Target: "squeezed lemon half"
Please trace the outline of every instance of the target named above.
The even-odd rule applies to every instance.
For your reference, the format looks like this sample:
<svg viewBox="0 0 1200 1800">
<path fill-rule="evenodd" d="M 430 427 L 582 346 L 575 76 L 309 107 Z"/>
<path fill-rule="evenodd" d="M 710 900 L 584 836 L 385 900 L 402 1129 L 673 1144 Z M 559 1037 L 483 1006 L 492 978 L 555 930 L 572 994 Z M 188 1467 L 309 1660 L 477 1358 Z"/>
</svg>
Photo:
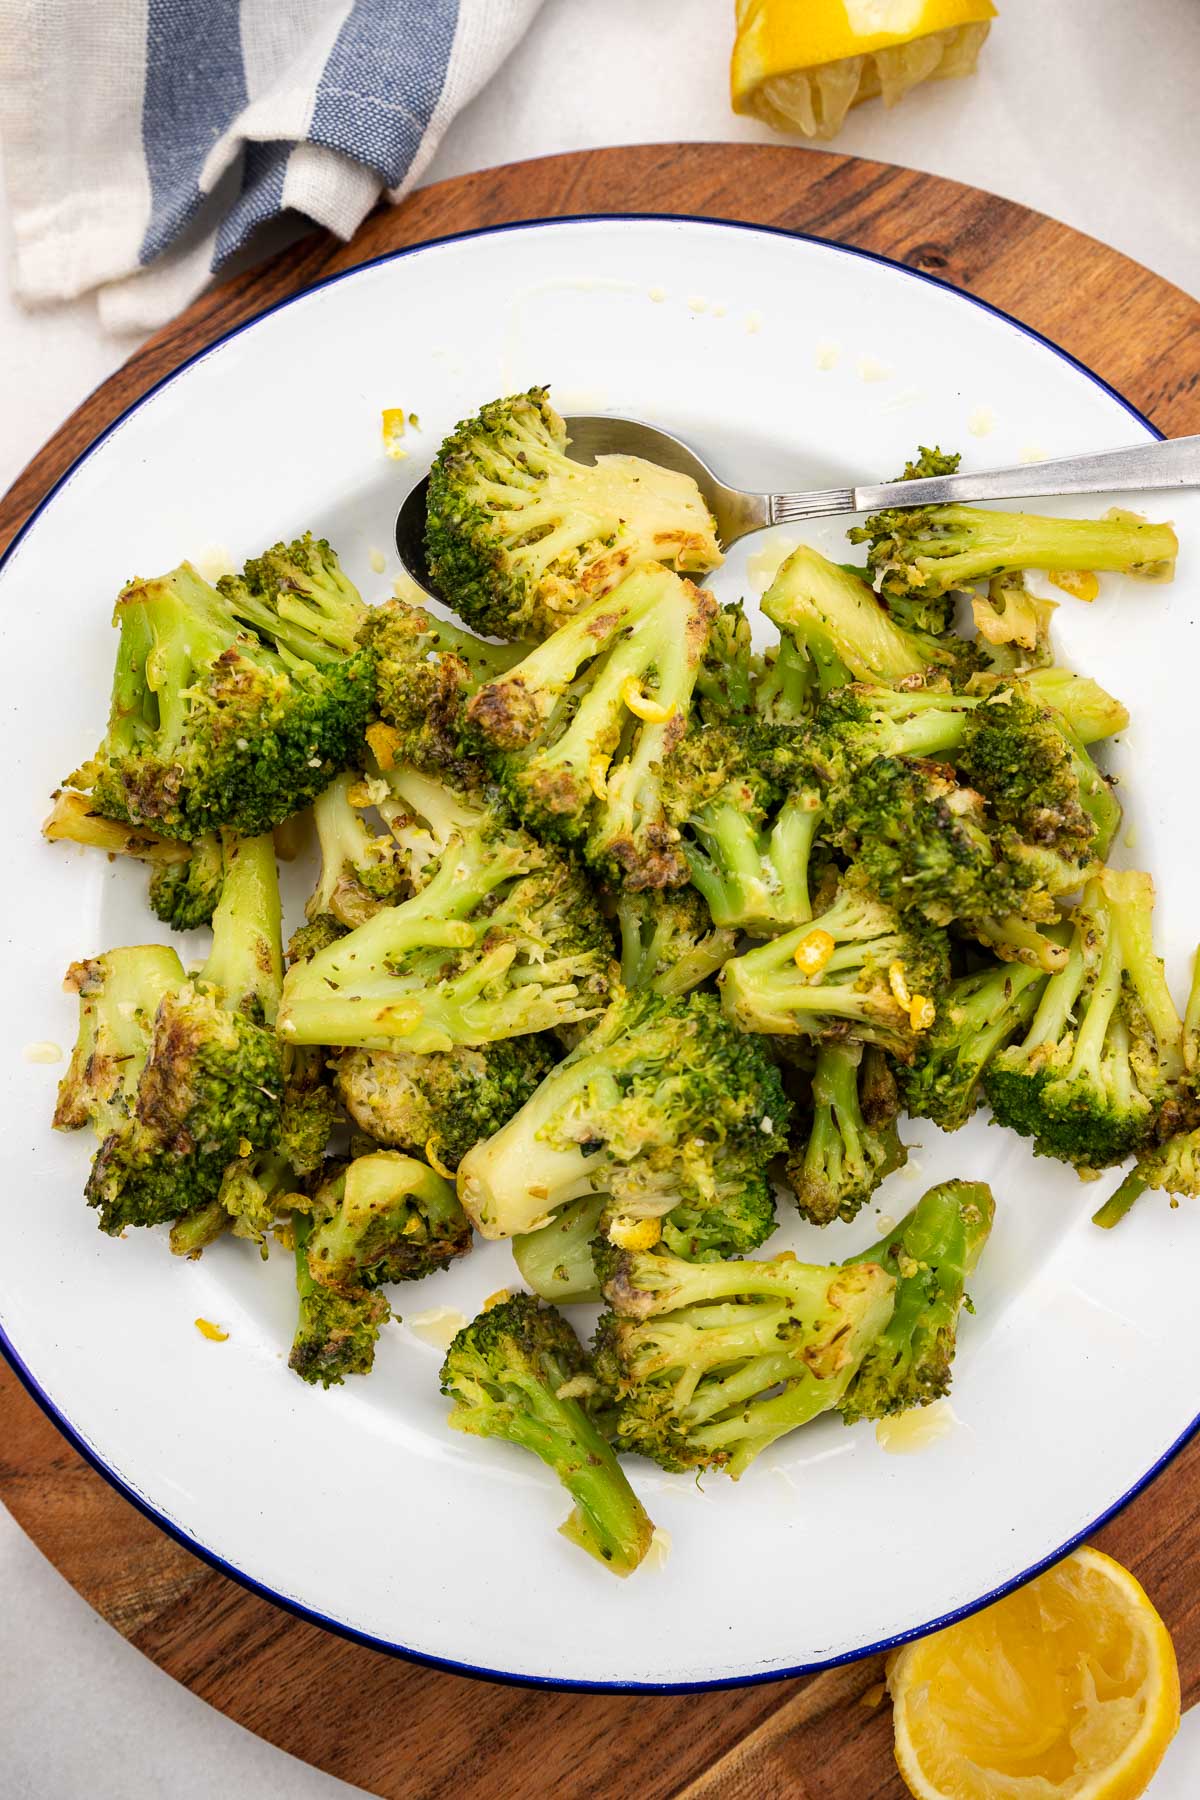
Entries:
<svg viewBox="0 0 1200 1800">
<path fill-rule="evenodd" d="M 1024 1587 L 970 1618 L 897 1652 L 889 1662 L 888 1683 L 894 1704 L 895 1750 L 900 1772 L 916 1800 L 1133 1800 L 1144 1793 L 1180 1723 L 1180 1688 L 1175 1652 L 1166 1627 L 1137 1580 L 1114 1559 L 1085 1547 Z"/>
</svg>

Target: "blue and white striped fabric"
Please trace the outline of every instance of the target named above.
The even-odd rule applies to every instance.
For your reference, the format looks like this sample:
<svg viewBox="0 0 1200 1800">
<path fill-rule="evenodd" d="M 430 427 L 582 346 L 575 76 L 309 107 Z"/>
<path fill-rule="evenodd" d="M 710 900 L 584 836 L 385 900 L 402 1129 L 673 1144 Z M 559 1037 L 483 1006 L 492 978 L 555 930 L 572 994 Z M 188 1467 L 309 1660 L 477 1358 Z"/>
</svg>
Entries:
<svg viewBox="0 0 1200 1800">
<path fill-rule="evenodd" d="M 174 314 L 269 220 L 291 210 L 348 238 L 381 194 L 397 200 L 418 181 L 451 119 L 481 89 L 529 25 L 542 0 L 0 0 L 0 137 L 14 223 L 16 292 L 29 302 L 65 299 L 98 288 L 101 317 L 112 330 L 149 329 Z"/>
</svg>

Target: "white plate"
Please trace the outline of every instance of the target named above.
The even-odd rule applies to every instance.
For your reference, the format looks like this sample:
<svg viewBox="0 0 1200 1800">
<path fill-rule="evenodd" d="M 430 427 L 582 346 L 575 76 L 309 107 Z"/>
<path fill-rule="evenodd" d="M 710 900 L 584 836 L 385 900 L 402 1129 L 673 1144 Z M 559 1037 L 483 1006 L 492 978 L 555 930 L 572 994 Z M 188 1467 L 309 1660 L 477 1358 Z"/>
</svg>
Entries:
<svg viewBox="0 0 1200 1800">
<path fill-rule="evenodd" d="M 223 549 L 234 561 L 309 526 L 328 534 L 369 597 L 385 596 L 397 571 L 389 537 L 397 500 L 453 423 L 492 395 L 549 380 L 560 409 L 629 412 L 676 429 L 745 486 L 813 487 L 894 473 L 918 441 L 960 447 L 974 466 L 1115 445 L 1154 435 L 1134 411 L 1061 352 L 983 305 L 898 267 L 784 234 L 704 222 L 630 219 L 565 222 L 485 233 L 386 258 L 279 307 L 203 354 L 141 402 L 84 457 L 43 506 L 0 571 L 0 633 L 9 674 L 0 725 L 8 919 L 0 1202 L 0 1321 L 8 1354 L 38 1400 L 103 1473 L 184 1544 L 286 1605 L 386 1648 L 515 1680 L 629 1686 L 746 1682 L 828 1664 L 930 1627 L 1018 1582 L 1122 1504 L 1193 1430 L 1200 1359 L 1200 1212 L 1149 1197 L 1112 1236 L 1087 1222 L 1101 1193 L 980 1120 L 952 1138 L 921 1122 L 907 1133 L 920 1146 L 862 1221 L 821 1233 L 787 1220 L 774 1245 L 832 1261 L 868 1242 L 938 1177 L 987 1177 L 997 1193 L 997 1223 L 963 1322 L 950 1433 L 917 1456 L 886 1455 L 870 1430 L 823 1419 L 768 1452 L 740 1484 L 672 1477 L 637 1462 L 629 1473 L 673 1545 L 667 1562 L 617 1583 L 555 1533 L 569 1502 L 532 1460 L 448 1432 L 436 1377 L 441 1354 L 403 1325 L 386 1329 L 373 1376 L 328 1393 L 307 1389 L 285 1366 L 294 1317 L 290 1258 L 223 1239 L 194 1264 L 170 1258 L 163 1231 L 104 1238 L 80 1198 L 90 1142 L 48 1130 L 58 1069 L 22 1060 L 30 1041 L 72 1042 L 75 1002 L 58 991 L 68 961 L 116 944 L 164 936 L 145 910 L 143 873 L 38 840 L 48 792 L 101 735 L 114 645 L 109 606 L 124 579 Z M 1191 495 L 1146 504 L 1177 519 L 1184 548 L 1173 587 L 1105 580 L 1098 604 L 1063 603 L 1057 636 L 1062 657 L 1094 673 L 1131 705 L 1124 855 L 1159 877 L 1161 939 L 1179 993 L 1196 927 L 1194 835 L 1179 828 L 1195 720 L 1193 590 L 1200 540 L 1200 500 Z M 460 1266 L 394 1297 L 406 1315 L 442 1304 L 468 1313 L 515 1275 L 506 1245 L 482 1245 Z M 421 416 L 407 464 L 382 456 L 379 411 L 401 405 Z M 724 598 L 752 588 L 754 542 L 739 548 L 713 585 Z M 227 1343 L 205 1341 L 197 1316 L 225 1326 Z M 837 525 L 808 534 L 833 552 Z"/>
</svg>

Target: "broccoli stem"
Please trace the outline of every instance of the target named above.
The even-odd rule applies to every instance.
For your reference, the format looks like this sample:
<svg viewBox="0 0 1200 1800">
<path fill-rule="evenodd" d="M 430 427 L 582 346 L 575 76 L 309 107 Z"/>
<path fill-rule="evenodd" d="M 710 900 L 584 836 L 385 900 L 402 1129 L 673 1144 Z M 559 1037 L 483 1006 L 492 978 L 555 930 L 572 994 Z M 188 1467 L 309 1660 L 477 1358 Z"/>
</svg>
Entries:
<svg viewBox="0 0 1200 1800">
<path fill-rule="evenodd" d="M 112 949 L 99 957 L 72 966 L 65 984 L 77 992 L 80 1000 L 79 1031 L 67 1071 L 61 1081 L 53 1121 L 54 1129 L 73 1130 L 90 1123 L 103 1140 L 130 1114 L 148 1055 L 154 1017 L 164 996 L 185 984 L 185 972 L 176 951 L 162 945 Z"/>
<path fill-rule="evenodd" d="M 1077 675 L 1065 668 L 1053 665 L 1027 671 L 1021 677 L 1022 684 L 1038 702 L 1051 707 L 1062 716 L 1084 746 L 1122 732 L 1129 725 L 1129 714 L 1126 708 L 1090 678 Z"/>
<path fill-rule="evenodd" d="M 175 1221 L 170 1230 L 169 1242 L 172 1255 L 195 1258 L 233 1224 L 232 1218 L 219 1197 L 196 1211 Z"/>
<path fill-rule="evenodd" d="M 762 604 L 767 617 L 792 636 L 798 646 L 812 658 L 821 693 L 850 680 L 894 682 L 924 672 L 933 664 L 949 666 L 956 660 L 953 653 L 894 624 L 868 585 L 804 544 L 785 560 Z"/>
<path fill-rule="evenodd" d="M 731 800 L 719 800 L 704 807 L 691 822 L 702 847 L 691 844 L 684 846 L 693 884 L 703 895 L 716 926 L 741 928 L 754 935 L 767 935 L 811 919 L 808 876 L 809 860 L 823 812 L 806 794 L 792 792 L 785 801 L 771 829 L 765 835 L 757 831 L 751 818 Z"/>
<path fill-rule="evenodd" d="M 1119 1223 L 1131 1209 L 1140 1196 L 1148 1190 L 1149 1184 L 1135 1166 L 1126 1176 L 1115 1191 L 1093 1216 L 1093 1223 L 1105 1229 L 1110 1229 Z"/>
<path fill-rule="evenodd" d="M 273 1024 L 278 1010 L 282 983 L 281 906 L 273 838 L 271 832 L 250 840 L 222 832 L 224 876 L 219 900 L 213 915 L 213 944 L 200 978 L 218 988 L 228 1009 L 260 1014 L 265 1023 Z"/>
<path fill-rule="evenodd" d="M 602 1214 L 610 1202 L 606 1193 L 587 1195 L 563 1206 L 550 1221 L 535 1231 L 518 1234 L 511 1240 L 514 1258 L 523 1280 L 542 1298 L 552 1302 L 590 1302 L 600 1300 L 601 1292 L 592 1252 L 592 1241 L 599 1231 Z"/>
<path fill-rule="evenodd" d="M 1183 1026 L 1166 981 L 1161 959 L 1155 954 L 1152 938 L 1153 881 L 1142 871 L 1118 871 L 1105 869 L 1101 884 L 1119 934 L 1122 965 L 1158 1040 L 1160 1064 L 1167 1079 L 1176 1081 L 1184 1072 Z"/>
<path fill-rule="evenodd" d="M 934 595 L 965 587 L 1004 570 L 1080 570 L 1131 572 L 1174 561 L 1178 550 L 1177 536 L 1169 525 L 1157 525 L 1128 516 L 1105 520 L 1078 520 L 999 512 L 952 504 L 928 509 L 920 509 L 914 530 L 898 541 L 903 564 L 917 571 L 921 592 Z"/>
</svg>

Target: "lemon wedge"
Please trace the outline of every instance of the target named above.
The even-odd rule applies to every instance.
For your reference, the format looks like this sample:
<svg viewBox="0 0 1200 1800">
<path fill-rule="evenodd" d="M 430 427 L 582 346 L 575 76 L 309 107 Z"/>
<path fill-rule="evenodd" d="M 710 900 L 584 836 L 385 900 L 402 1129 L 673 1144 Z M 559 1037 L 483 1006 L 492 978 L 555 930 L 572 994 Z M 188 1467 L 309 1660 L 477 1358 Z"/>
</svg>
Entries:
<svg viewBox="0 0 1200 1800">
<path fill-rule="evenodd" d="M 730 69 L 733 110 L 756 116 L 780 131 L 827 139 L 835 135 L 851 106 L 880 95 L 889 106 L 920 82 L 971 73 L 995 12 L 992 0 L 803 0 L 737 0 L 737 35 Z"/>
<path fill-rule="evenodd" d="M 893 1698 L 896 1759 L 903 1778 L 917 1800 L 1094 1800 L 1133 1800 L 1144 1793 L 1180 1723 L 1180 1687 L 1175 1652 L 1166 1627 L 1136 1579 L 1114 1559 L 1084 1547 L 1024 1587 L 970 1618 L 895 1653 L 888 1666 L 888 1685 Z"/>
</svg>

